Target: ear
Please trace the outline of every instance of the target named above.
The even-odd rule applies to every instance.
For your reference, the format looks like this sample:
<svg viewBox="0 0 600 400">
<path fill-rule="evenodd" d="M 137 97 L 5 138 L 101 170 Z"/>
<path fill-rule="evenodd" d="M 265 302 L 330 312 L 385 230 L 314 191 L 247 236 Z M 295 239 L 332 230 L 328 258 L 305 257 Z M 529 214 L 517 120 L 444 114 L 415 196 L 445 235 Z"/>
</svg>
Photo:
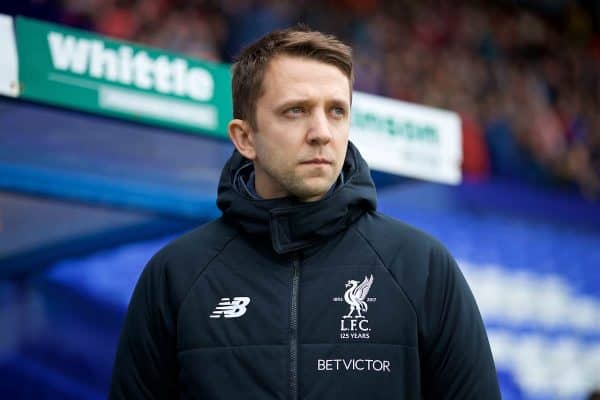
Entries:
<svg viewBox="0 0 600 400">
<path fill-rule="evenodd" d="M 239 119 L 232 119 L 228 125 L 228 133 L 231 140 L 238 151 L 246 158 L 253 161 L 256 157 L 256 152 L 254 142 L 254 133 L 251 127 L 246 121 Z"/>
</svg>

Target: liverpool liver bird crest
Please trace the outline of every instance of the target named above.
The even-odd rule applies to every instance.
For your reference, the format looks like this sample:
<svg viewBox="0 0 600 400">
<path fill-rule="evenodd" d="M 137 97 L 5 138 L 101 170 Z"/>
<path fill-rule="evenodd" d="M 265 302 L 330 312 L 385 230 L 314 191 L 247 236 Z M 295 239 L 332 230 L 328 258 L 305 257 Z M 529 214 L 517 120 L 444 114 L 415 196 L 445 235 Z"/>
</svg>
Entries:
<svg viewBox="0 0 600 400">
<path fill-rule="evenodd" d="M 350 306 L 350 312 L 342 318 L 351 318 L 353 313 L 356 312 L 355 318 L 365 318 L 360 312 L 366 312 L 368 308 L 367 304 L 365 300 L 369 291 L 369 290 L 373 283 L 373 277 L 372 274 L 369 278 L 365 277 L 363 281 L 359 285 L 359 281 L 349 279 L 345 286 L 347 289 L 344 295 L 344 299 Z"/>
</svg>

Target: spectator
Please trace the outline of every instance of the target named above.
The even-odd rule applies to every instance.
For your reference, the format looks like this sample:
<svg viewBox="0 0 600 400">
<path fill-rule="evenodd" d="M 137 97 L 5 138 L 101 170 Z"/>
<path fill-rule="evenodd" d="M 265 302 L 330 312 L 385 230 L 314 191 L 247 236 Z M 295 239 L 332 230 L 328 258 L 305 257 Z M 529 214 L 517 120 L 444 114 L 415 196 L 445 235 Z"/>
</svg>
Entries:
<svg viewBox="0 0 600 400">
<path fill-rule="evenodd" d="M 228 62 L 241 46 L 267 31 L 299 21 L 309 23 L 313 28 L 334 33 L 351 43 L 355 49 L 356 89 L 398 99 L 458 111 L 463 119 L 465 162 L 463 167 L 466 174 L 483 178 L 490 174 L 533 182 L 566 182 L 577 187 L 591 200 L 600 196 L 600 35 L 592 21 L 593 7 L 583 8 L 588 3 L 566 1 L 535 14 L 535 9 L 516 8 L 505 5 L 485 5 L 469 2 L 427 1 L 416 3 L 409 0 L 332 0 L 327 2 L 310 0 L 284 4 L 273 0 L 228 0 L 220 2 L 212 0 L 77 0 L 28 0 L 20 3 L 17 11 L 40 18 L 41 14 L 52 20 L 80 27 L 92 27 L 104 34 L 184 53 L 207 60 Z"/>
</svg>

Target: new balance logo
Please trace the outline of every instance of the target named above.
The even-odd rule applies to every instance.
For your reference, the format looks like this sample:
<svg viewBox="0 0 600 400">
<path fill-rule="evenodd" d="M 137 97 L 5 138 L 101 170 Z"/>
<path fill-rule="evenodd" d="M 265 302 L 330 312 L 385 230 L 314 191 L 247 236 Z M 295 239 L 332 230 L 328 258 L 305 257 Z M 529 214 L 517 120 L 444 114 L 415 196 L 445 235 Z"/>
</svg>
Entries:
<svg viewBox="0 0 600 400">
<path fill-rule="evenodd" d="M 236 318 L 241 316 L 245 314 L 247 310 L 246 306 L 251 302 L 250 297 L 235 297 L 231 300 L 227 297 L 221 299 L 210 316 L 210 318 L 219 318 L 222 316 L 225 318 Z"/>
</svg>

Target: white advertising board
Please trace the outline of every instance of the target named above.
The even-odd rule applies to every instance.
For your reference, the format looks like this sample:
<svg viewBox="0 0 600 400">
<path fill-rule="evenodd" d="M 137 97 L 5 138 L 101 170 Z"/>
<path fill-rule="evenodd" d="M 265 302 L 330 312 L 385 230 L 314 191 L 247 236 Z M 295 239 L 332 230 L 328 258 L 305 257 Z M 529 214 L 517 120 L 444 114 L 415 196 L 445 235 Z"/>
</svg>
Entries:
<svg viewBox="0 0 600 400">
<path fill-rule="evenodd" d="M 350 137 L 372 169 L 427 180 L 450 184 L 458 184 L 461 180 L 462 145 L 460 118 L 456 113 L 358 92 L 353 93 L 352 119 Z"/>
<path fill-rule="evenodd" d="M 16 44 L 13 26 L 13 21 L 12 17 L 6 15 L 0 14 L 0 95 L 16 97 L 19 93 L 18 76 L 18 58 L 16 48 Z"/>
</svg>

